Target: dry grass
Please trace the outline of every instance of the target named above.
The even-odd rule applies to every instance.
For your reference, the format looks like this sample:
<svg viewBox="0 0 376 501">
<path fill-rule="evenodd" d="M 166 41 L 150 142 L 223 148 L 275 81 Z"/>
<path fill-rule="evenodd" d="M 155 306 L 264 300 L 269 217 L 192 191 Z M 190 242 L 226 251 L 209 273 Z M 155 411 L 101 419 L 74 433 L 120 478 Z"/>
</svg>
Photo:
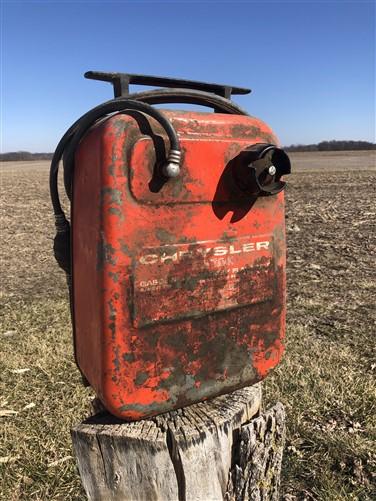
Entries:
<svg viewBox="0 0 376 501">
<path fill-rule="evenodd" d="M 288 411 L 288 436 L 284 462 L 283 488 L 285 500 L 370 500 L 376 498 L 374 470 L 375 409 L 374 378 L 376 367 L 372 352 L 374 346 L 376 285 L 374 273 L 375 225 L 374 191 L 375 159 L 372 153 L 351 153 L 343 154 L 292 154 L 296 172 L 291 177 L 287 195 L 287 218 L 289 257 L 288 272 L 289 303 L 287 352 L 283 362 L 265 384 L 266 400 L 272 403 L 277 399 L 284 401 Z M 2 387 L 2 439 L 1 443 L 2 499 L 9 501 L 26 500 L 84 500 L 70 445 L 69 428 L 88 414 L 91 392 L 82 387 L 72 354 L 70 324 L 64 277 L 57 269 L 51 254 L 51 239 L 53 232 L 48 196 L 47 163 L 7 163 L 0 166 L 3 196 L 1 264 L 3 325 L 0 332 Z"/>
</svg>

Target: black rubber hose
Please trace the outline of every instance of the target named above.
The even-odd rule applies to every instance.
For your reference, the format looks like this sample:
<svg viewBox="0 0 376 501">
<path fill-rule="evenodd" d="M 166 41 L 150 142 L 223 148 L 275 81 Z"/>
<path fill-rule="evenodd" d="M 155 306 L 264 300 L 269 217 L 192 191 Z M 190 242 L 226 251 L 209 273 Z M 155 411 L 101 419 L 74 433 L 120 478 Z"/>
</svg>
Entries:
<svg viewBox="0 0 376 501">
<path fill-rule="evenodd" d="M 244 110 L 228 99 L 208 93 L 191 89 L 160 89 L 132 94 L 126 98 L 115 98 L 92 109 L 75 122 L 64 135 L 58 144 L 51 163 L 50 178 L 50 190 L 52 203 L 57 220 L 66 219 L 59 200 L 57 183 L 59 163 L 64 153 L 64 169 L 67 169 L 67 179 L 72 177 L 74 166 L 74 156 L 76 148 L 82 138 L 89 128 L 99 119 L 111 113 L 119 112 L 128 109 L 142 111 L 157 120 L 166 131 L 170 141 L 171 150 L 180 151 L 179 141 L 176 133 L 170 122 L 164 116 L 161 112 L 149 105 L 170 102 L 183 102 L 212 107 L 218 112 L 245 115 L 249 115 Z"/>
<path fill-rule="evenodd" d="M 55 224 L 57 232 L 54 241 L 54 253 L 59 266 L 66 272 L 69 280 L 70 270 L 70 225 L 61 206 L 58 190 L 58 174 L 60 162 L 64 156 L 64 173 L 65 189 L 70 199 L 71 182 L 73 178 L 75 154 L 78 145 L 89 129 L 100 119 L 108 115 L 118 112 L 125 112 L 129 110 L 139 111 L 155 119 L 165 130 L 168 136 L 170 144 L 170 150 L 165 168 L 165 174 L 169 177 L 174 177 L 179 172 L 180 152 L 180 144 L 176 131 L 163 113 L 151 106 L 151 104 L 159 104 L 171 102 L 182 102 L 196 104 L 214 108 L 216 112 L 244 115 L 248 114 L 228 99 L 213 94 L 192 89 L 179 89 L 156 89 L 110 100 L 92 109 L 75 122 L 66 132 L 60 141 L 52 158 L 50 172 L 50 192 L 55 218 Z"/>
<path fill-rule="evenodd" d="M 137 92 L 128 96 L 128 98 L 150 104 L 183 103 L 199 105 L 207 107 L 214 108 L 216 112 L 227 114 L 249 115 L 247 112 L 235 103 L 228 99 L 214 94 L 193 89 L 177 88 L 162 88 L 149 91 Z"/>
<path fill-rule="evenodd" d="M 169 138 L 171 150 L 180 151 L 180 143 L 176 131 L 168 120 L 160 111 L 145 103 L 125 98 L 117 98 L 100 105 L 94 108 L 85 114 L 71 126 L 61 139 L 56 149 L 51 162 L 50 175 L 50 191 L 52 204 L 56 220 L 57 229 L 65 225 L 66 220 L 64 212 L 61 206 L 58 191 L 58 177 L 59 163 L 65 153 L 65 168 L 72 172 L 74 168 L 74 157 L 75 151 L 79 143 L 85 134 L 96 121 L 101 118 L 112 113 L 128 110 L 135 110 L 143 112 L 158 121 L 165 130 Z"/>
<path fill-rule="evenodd" d="M 223 97 L 213 94 L 192 89 L 172 88 L 163 88 L 130 94 L 126 99 L 138 101 L 146 103 L 150 105 L 154 104 L 177 103 L 186 103 L 199 105 L 213 108 L 218 112 L 228 114 L 248 115 L 247 112 L 231 101 Z M 63 157 L 64 173 L 64 180 L 65 190 L 70 198 L 71 182 L 73 174 L 73 161 L 68 166 L 68 150 L 72 150 L 67 143 Z M 80 119 L 69 129 L 68 134 L 77 127 Z"/>
</svg>

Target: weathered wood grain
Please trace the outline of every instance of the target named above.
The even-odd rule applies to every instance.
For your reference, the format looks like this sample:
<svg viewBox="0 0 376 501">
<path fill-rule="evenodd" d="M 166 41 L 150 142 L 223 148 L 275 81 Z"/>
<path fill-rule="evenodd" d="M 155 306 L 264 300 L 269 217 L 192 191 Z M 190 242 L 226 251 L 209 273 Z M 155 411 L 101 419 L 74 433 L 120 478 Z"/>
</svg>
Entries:
<svg viewBox="0 0 376 501">
<path fill-rule="evenodd" d="M 207 501 L 259 499 L 277 499 L 284 432 L 284 413 L 281 404 L 261 416 L 261 385 L 254 385 L 214 399 L 149 419 L 132 423 L 125 423 L 103 412 L 72 428 L 72 438 L 83 486 L 90 501 Z M 266 497 L 270 491 L 273 497 Z"/>
<path fill-rule="evenodd" d="M 253 420 L 248 424 L 241 427 L 239 439 L 237 443 L 237 455 L 236 462 L 230 473 L 228 488 L 225 497 L 226 501 L 275 501 L 279 500 L 280 479 L 283 451 L 285 440 L 285 411 L 281 403 L 277 403 L 274 407 Z"/>
</svg>

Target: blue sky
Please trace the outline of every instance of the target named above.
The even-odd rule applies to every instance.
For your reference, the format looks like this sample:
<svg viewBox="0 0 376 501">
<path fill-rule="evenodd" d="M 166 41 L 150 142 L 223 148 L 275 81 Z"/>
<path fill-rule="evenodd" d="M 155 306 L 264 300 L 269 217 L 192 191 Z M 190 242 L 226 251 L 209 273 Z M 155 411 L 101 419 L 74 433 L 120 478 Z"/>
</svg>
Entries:
<svg viewBox="0 0 376 501">
<path fill-rule="evenodd" d="M 240 105 L 272 126 L 283 144 L 316 142 L 327 139 L 352 139 L 375 140 L 375 2 L 367 1 L 221 1 L 50 1 L 2 1 L 2 91 L 1 150 L 53 151 L 61 136 L 73 121 L 89 109 L 111 97 L 111 87 L 107 84 L 83 79 L 85 70 L 118 71 L 162 75 L 245 86 L 253 90 L 252 94 L 234 98 Z"/>
</svg>

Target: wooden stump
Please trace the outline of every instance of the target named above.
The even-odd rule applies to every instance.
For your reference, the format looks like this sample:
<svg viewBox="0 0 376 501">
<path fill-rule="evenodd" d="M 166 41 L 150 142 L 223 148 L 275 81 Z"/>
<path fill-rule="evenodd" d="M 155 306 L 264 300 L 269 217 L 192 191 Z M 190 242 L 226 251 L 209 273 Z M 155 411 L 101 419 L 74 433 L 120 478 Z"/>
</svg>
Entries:
<svg viewBox="0 0 376 501">
<path fill-rule="evenodd" d="M 283 406 L 279 403 L 267 412 L 261 413 L 261 385 L 254 385 L 217 398 L 145 420 L 131 423 L 125 423 L 104 412 L 90 418 L 72 429 L 72 438 L 83 486 L 90 501 L 192 501 L 203 501 L 278 500 L 280 473 L 285 431 L 285 416 Z"/>
</svg>

